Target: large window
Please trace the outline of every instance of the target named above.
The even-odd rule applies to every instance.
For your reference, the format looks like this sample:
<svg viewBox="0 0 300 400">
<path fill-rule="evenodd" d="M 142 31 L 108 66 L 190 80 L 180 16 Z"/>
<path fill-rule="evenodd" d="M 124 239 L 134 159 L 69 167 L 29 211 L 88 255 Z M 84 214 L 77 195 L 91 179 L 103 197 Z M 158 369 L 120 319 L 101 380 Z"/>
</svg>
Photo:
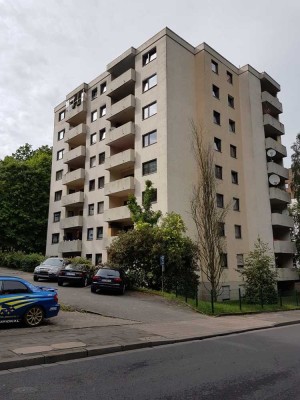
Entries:
<svg viewBox="0 0 300 400">
<path fill-rule="evenodd" d="M 143 147 L 146 147 L 151 145 L 157 142 L 157 130 L 150 132 L 144 135 L 143 136 Z"/>
<path fill-rule="evenodd" d="M 56 181 L 58 181 L 62 179 L 63 174 L 63 170 L 60 170 L 56 172 Z"/>
<path fill-rule="evenodd" d="M 96 166 L 96 156 L 92 156 L 91 158 L 90 156 L 90 168 L 92 168 Z"/>
<path fill-rule="evenodd" d="M 220 90 L 219 92 L 219 87 L 215 86 L 217 85 L 212 85 L 212 93 L 213 97 L 217 98 L 218 100 L 219 98 L 219 94 Z"/>
<path fill-rule="evenodd" d="M 155 47 L 143 55 L 143 66 L 146 65 L 152 61 L 156 59 L 157 56 L 156 47 Z"/>
<path fill-rule="evenodd" d="M 224 208 L 224 196 L 221 194 L 217 193 L 216 195 L 217 207 L 220 208 Z"/>
<path fill-rule="evenodd" d="M 89 191 L 94 191 L 95 189 L 95 179 L 91 180 L 89 182 Z"/>
<path fill-rule="evenodd" d="M 228 70 L 226 74 L 227 78 L 227 82 L 231 84 L 233 83 L 233 77 L 232 72 L 231 74 Z"/>
<path fill-rule="evenodd" d="M 220 113 L 216 111 L 213 111 L 213 122 L 216 124 L 220 125 L 221 121 Z"/>
<path fill-rule="evenodd" d="M 97 87 L 93 89 L 91 93 L 91 100 L 95 100 L 93 99 L 97 98 L 97 91 L 98 91 Z"/>
<path fill-rule="evenodd" d="M 233 145 L 230 145 L 230 156 L 233 158 L 237 158 L 237 147 Z"/>
<path fill-rule="evenodd" d="M 58 136 L 57 140 L 59 141 L 63 139 L 64 138 L 65 130 L 64 128 L 63 130 L 62 130 L 58 132 Z"/>
<path fill-rule="evenodd" d="M 223 222 L 219 222 L 219 233 L 221 237 L 224 237 L 225 235 L 225 223 Z"/>
<path fill-rule="evenodd" d="M 97 120 L 97 110 L 95 110 L 91 112 L 91 122 L 93 122 Z"/>
<path fill-rule="evenodd" d="M 237 267 L 239 268 L 243 268 L 244 266 L 244 255 L 242 254 L 236 254 L 237 263 Z"/>
<path fill-rule="evenodd" d="M 218 179 L 223 179 L 223 171 L 222 166 L 216 165 L 215 166 L 215 177 Z"/>
<path fill-rule="evenodd" d="M 97 212 L 98 214 L 102 214 L 104 211 L 104 202 L 102 201 L 100 202 L 98 202 L 97 205 Z"/>
<path fill-rule="evenodd" d="M 100 117 L 102 117 L 106 115 L 106 105 L 105 105 L 101 107 L 100 108 Z"/>
<path fill-rule="evenodd" d="M 143 175 L 146 175 L 151 174 L 157 172 L 157 160 L 155 159 L 150 161 L 149 161 L 142 164 L 142 167 Z"/>
<path fill-rule="evenodd" d="M 59 233 L 56 233 L 52 234 L 52 244 L 56 244 L 59 243 Z"/>
<path fill-rule="evenodd" d="M 100 189 L 104 188 L 105 180 L 104 176 L 100 177 L 98 179 L 98 188 Z"/>
<path fill-rule="evenodd" d="M 211 69 L 214 73 L 218 74 L 218 63 L 212 60 L 211 61 Z"/>
<path fill-rule="evenodd" d="M 221 139 L 219 139 L 215 137 L 214 140 L 214 150 L 219 151 L 217 152 L 221 152 L 222 148 L 222 146 Z"/>
<path fill-rule="evenodd" d="M 231 171 L 231 176 L 233 185 L 234 184 L 238 184 L 238 173 L 235 171 Z"/>
<path fill-rule="evenodd" d="M 99 154 L 99 163 L 100 165 L 105 163 L 105 152 L 103 152 Z"/>
<path fill-rule="evenodd" d="M 234 97 L 233 97 L 230 95 L 228 95 L 228 106 L 231 106 L 229 107 L 234 108 Z"/>
<path fill-rule="evenodd" d="M 230 119 L 229 120 L 229 132 L 231 132 L 235 133 L 236 130 L 235 121 L 234 121 Z"/>
<path fill-rule="evenodd" d="M 100 130 L 99 133 L 99 140 L 101 141 L 105 139 L 106 135 L 106 129 L 104 128 Z"/>
<path fill-rule="evenodd" d="M 233 200 L 233 210 L 236 211 L 240 211 L 240 203 L 239 199 L 234 197 Z"/>
<path fill-rule="evenodd" d="M 235 238 L 239 239 L 242 238 L 242 234 L 241 227 L 240 225 L 234 225 L 235 233 Z"/>
<path fill-rule="evenodd" d="M 59 222 L 61 217 L 61 212 L 55 212 L 53 215 L 53 222 Z"/>
<path fill-rule="evenodd" d="M 105 93 L 107 89 L 107 85 L 105 81 L 104 84 L 103 82 L 100 86 L 100 94 L 104 94 Z"/>
<path fill-rule="evenodd" d="M 90 135 L 90 145 L 92 145 L 96 143 L 97 141 L 97 137 L 96 133 L 94 133 Z"/>
<path fill-rule="evenodd" d="M 57 160 L 59 160 L 63 159 L 64 152 L 63 148 L 61 151 L 60 149 L 57 153 Z"/>
<path fill-rule="evenodd" d="M 89 204 L 88 207 L 88 214 L 89 216 L 94 215 L 94 204 Z"/>
<path fill-rule="evenodd" d="M 156 114 L 157 112 L 157 103 L 155 102 L 152 103 L 144 107 L 143 108 L 143 119 L 146 119 Z"/>
<path fill-rule="evenodd" d="M 103 227 L 101 226 L 102 227 L 97 227 L 97 239 L 100 240 L 98 239 L 103 239 Z"/>
<path fill-rule="evenodd" d="M 60 201 L 62 197 L 62 191 L 60 190 L 61 191 L 56 191 L 54 195 L 54 201 Z"/>
<path fill-rule="evenodd" d="M 88 228 L 87 231 L 87 240 L 93 240 L 93 230 L 94 232 L 93 228 Z"/>
<path fill-rule="evenodd" d="M 61 121 L 65 119 L 65 110 L 59 113 L 59 118 L 58 116 L 59 121 Z"/>
<path fill-rule="evenodd" d="M 228 260 L 227 253 L 222 253 L 221 256 L 221 264 L 222 268 L 228 268 Z"/>
<path fill-rule="evenodd" d="M 155 74 L 151 76 L 143 81 L 143 92 L 145 92 L 152 88 L 153 87 L 157 85 L 157 74 Z"/>
</svg>

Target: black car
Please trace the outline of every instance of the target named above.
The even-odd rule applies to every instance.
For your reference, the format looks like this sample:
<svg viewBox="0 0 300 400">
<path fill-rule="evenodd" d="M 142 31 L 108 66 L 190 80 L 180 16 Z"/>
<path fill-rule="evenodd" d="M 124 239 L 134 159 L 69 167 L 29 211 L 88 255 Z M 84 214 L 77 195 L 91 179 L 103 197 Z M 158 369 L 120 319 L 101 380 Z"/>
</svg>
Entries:
<svg viewBox="0 0 300 400">
<path fill-rule="evenodd" d="M 91 287 L 91 292 L 95 293 L 100 290 L 110 290 L 115 291 L 121 294 L 125 294 L 126 284 L 126 276 L 124 270 L 112 268 L 104 267 L 99 269 L 94 277 L 93 276 Z"/>
<path fill-rule="evenodd" d="M 58 278 L 58 285 L 62 287 L 64 283 L 67 283 L 77 285 L 84 287 L 91 283 L 93 275 L 93 271 L 84 265 L 80 264 L 70 264 L 60 271 Z"/>
</svg>

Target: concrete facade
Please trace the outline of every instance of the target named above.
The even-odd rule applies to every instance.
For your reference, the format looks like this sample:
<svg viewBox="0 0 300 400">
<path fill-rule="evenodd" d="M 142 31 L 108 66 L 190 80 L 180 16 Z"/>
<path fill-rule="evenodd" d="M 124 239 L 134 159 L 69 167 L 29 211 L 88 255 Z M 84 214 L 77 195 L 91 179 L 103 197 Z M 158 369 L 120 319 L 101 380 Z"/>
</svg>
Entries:
<svg viewBox="0 0 300 400">
<path fill-rule="evenodd" d="M 225 225 L 228 267 L 224 269 L 223 278 L 225 289 L 237 290 L 242 284 L 238 269 L 243 267 L 243 256 L 251 250 L 258 236 L 269 245 L 279 271 L 279 287 L 290 287 L 299 276 L 293 268 L 294 245 L 290 242 L 291 222 L 287 214 L 289 195 L 284 188 L 288 172 L 282 164 L 287 151 L 280 141 L 285 127 L 278 119 L 283 107 L 277 97 L 280 87 L 266 72 L 260 73 L 250 66 L 237 68 L 205 43 L 195 48 L 166 27 L 138 48 L 132 47 L 108 65 L 106 71 L 88 84 L 84 83 L 72 91 L 54 110 L 53 156 L 47 244 L 47 255 L 68 257 L 78 255 L 90 258 L 95 263 L 107 260 L 106 248 L 121 230 L 131 229 L 132 225 L 126 203 L 128 194 L 134 193 L 140 203 L 146 180 L 150 179 L 157 190 L 157 200 L 152 206 L 164 213 L 174 211 L 181 214 L 187 226 L 189 235 L 194 238 L 195 231 L 190 212 L 190 198 L 196 172 L 191 146 L 191 120 L 199 125 L 215 150 L 215 163 L 222 175 L 218 181 L 217 192 L 223 195 L 225 204 L 231 204 Z"/>
</svg>

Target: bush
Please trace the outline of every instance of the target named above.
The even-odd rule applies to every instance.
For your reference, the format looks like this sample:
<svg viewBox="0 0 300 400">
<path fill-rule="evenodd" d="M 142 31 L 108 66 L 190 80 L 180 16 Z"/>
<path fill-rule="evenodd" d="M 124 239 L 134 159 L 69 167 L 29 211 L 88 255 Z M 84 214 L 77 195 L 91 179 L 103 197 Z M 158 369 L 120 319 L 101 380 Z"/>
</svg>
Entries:
<svg viewBox="0 0 300 400">
<path fill-rule="evenodd" d="M 84 271 L 94 274 L 98 268 L 93 265 L 91 261 L 83 257 L 75 257 L 73 258 L 69 258 L 68 261 L 71 264 L 76 265 L 80 265 Z"/>
<path fill-rule="evenodd" d="M 13 269 L 21 270 L 27 272 L 33 272 L 34 268 L 42 262 L 45 258 L 43 255 L 35 253 L 30 254 L 26 254 L 21 252 L 0 252 L 0 266 Z"/>
</svg>

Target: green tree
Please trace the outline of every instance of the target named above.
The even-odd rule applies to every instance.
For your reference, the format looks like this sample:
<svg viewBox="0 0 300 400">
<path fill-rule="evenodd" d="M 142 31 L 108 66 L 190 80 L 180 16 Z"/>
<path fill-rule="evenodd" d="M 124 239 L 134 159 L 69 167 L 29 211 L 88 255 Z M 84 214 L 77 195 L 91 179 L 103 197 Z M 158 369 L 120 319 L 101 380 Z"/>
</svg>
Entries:
<svg viewBox="0 0 300 400">
<path fill-rule="evenodd" d="M 296 247 L 296 253 L 295 257 L 298 262 L 300 261 L 300 133 L 296 136 L 296 141 L 291 148 L 294 151 L 291 157 L 292 163 L 291 170 L 292 168 L 292 179 L 291 186 L 295 196 L 296 202 L 289 207 L 290 214 L 293 218 L 294 222 L 294 227 L 292 233 L 292 238 L 295 243 Z"/>
<path fill-rule="evenodd" d="M 22 251 L 27 253 L 34 252 L 39 252 L 44 253 L 45 249 L 47 227 L 48 213 L 52 150 L 48 146 L 44 146 L 34 151 L 31 150 L 31 146 L 27 144 L 21 147 L 11 156 L 6 157 L 0 161 L 0 250 Z"/>
<path fill-rule="evenodd" d="M 273 257 L 268 254 L 270 250 L 267 244 L 265 243 L 258 237 L 258 238 L 254 245 L 254 250 L 249 253 L 245 260 L 243 271 L 239 271 L 245 280 L 245 298 L 248 303 L 260 303 L 262 300 L 264 304 L 277 303 L 277 293 L 276 289 L 277 279 L 277 273 L 274 268 L 274 262 Z"/>
</svg>

